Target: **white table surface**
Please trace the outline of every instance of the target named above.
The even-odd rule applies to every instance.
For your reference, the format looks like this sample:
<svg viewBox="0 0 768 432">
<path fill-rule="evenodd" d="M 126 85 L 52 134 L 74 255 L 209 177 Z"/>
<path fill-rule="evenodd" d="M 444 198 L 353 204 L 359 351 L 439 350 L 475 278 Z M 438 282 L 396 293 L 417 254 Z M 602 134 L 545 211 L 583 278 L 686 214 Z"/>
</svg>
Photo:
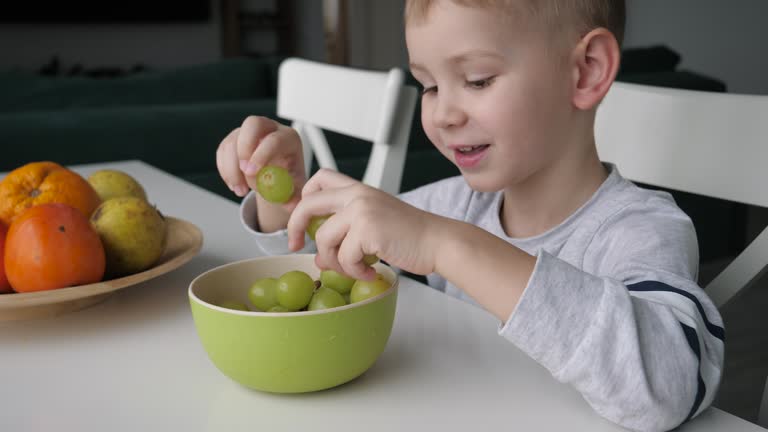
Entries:
<svg viewBox="0 0 768 432">
<path fill-rule="evenodd" d="M 414 430 L 617 431 L 625 430 L 597 416 L 575 390 L 554 380 L 548 372 L 498 335 L 496 320 L 480 309 L 444 295 L 407 278 L 402 281 L 394 327 L 386 349 L 373 367 L 360 378 L 333 389 L 309 394 L 283 395 L 263 393 L 242 387 L 219 372 L 210 361 L 198 340 L 188 303 L 187 286 L 195 276 L 215 266 L 260 254 L 238 222 L 238 205 L 140 162 L 126 162 L 74 167 L 83 175 L 105 166 L 127 171 L 145 185 L 150 200 L 165 214 L 186 219 L 202 229 L 205 243 L 199 255 L 180 269 L 142 284 L 121 290 L 94 307 L 48 319 L 0 323 L 0 431 L 243 431 L 386 431 Z M 766 430 L 712 407 L 680 431 L 761 431 Z"/>
</svg>

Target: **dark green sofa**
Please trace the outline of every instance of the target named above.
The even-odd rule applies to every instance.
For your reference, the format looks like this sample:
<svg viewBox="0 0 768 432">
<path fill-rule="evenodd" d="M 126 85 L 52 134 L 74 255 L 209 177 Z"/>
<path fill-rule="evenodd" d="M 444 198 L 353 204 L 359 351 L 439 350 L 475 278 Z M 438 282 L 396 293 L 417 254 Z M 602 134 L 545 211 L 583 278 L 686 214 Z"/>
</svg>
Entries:
<svg viewBox="0 0 768 432">
<path fill-rule="evenodd" d="M 0 72 L 0 143 L 4 149 L 0 164 L 0 171 L 7 171 L 30 161 L 50 160 L 67 165 L 129 159 L 139 159 L 228 198 L 238 200 L 221 181 L 216 171 L 215 150 L 221 139 L 248 115 L 261 115 L 276 118 L 276 79 L 280 58 L 242 58 L 166 71 L 151 71 L 116 78 L 98 79 L 83 77 L 47 77 L 10 71 Z M 415 121 L 402 186 L 406 190 L 459 172 L 428 143 L 419 121 Z M 370 144 L 329 132 L 328 139 L 341 170 L 360 179 L 367 162 Z"/>
</svg>

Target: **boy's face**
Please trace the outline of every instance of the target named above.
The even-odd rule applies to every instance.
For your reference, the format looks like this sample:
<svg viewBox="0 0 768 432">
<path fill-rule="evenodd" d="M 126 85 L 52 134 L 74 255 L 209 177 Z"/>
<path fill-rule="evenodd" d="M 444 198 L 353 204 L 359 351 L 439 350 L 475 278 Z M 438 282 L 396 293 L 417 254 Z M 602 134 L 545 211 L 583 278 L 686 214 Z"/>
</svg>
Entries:
<svg viewBox="0 0 768 432">
<path fill-rule="evenodd" d="M 566 157 L 569 125 L 572 120 L 573 108 L 570 100 L 572 73 L 563 60 L 557 61 L 555 49 L 542 32 L 519 26 L 517 18 L 512 19 L 492 10 L 463 7 L 448 1 L 435 3 L 424 20 L 409 21 L 406 30 L 406 39 L 413 76 L 425 87 L 422 99 L 422 122 L 427 136 L 446 157 L 457 165 L 472 188 L 481 191 L 495 191 L 521 184 L 543 169 L 554 167 L 559 158 Z"/>
</svg>

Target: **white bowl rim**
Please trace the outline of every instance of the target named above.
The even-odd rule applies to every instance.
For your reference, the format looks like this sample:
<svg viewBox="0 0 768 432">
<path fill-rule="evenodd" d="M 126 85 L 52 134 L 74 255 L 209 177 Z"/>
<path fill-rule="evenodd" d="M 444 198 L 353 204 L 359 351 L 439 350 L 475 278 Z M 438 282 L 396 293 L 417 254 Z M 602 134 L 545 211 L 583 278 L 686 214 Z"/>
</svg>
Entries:
<svg viewBox="0 0 768 432">
<path fill-rule="evenodd" d="M 217 270 L 251 261 L 272 258 L 276 256 L 263 256 L 244 259 L 220 265 L 204 272 L 194 278 L 190 283 L 188 289 L 188 297 L 202 306 L 223 312 L 237 315 L 252 316 L 283 317 L 307 316 L 331 313 L 364 306 L 392 294 L 398 289 L 399 283 L 399 278 L 397 273 L 388 266 L 380 263 L 373 264 L 376 266 L 381 266 L 386 268 L 393 272 L 395 276 L 395 280 L 386 291 L 375 296 L 362 301 L 332 308 L 310 311 L 278 312 L 249 311 L 244 311 L 222 307 L 205 301 L 199 298 L 193 291 L 193 287 L 197 281 L 212 272 Z M 294 254 L 288 256 L 295 257 L 313 256 L 316 254 Z"/>
</svg>

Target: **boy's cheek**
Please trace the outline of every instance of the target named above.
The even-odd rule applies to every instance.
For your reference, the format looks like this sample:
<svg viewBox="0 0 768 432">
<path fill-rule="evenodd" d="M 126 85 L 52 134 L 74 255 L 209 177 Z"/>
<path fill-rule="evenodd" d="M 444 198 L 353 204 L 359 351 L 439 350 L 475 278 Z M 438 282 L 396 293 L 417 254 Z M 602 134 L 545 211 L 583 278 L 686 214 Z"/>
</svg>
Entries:
<svg viewBox="0 0 768 432">
<path fill-rule="evenodd" d="M 428 138 L 432 143 L 434 145 L 439 148 L 442 147 L 436 128 L 432 124 L 430 117 L 422 113 L 421 120 L 423 129 Z"/>
<path fill-rule="evenodd" d="M 422 126 L 425 131 L 430 139 L 432 139 L 430 135 L 432 131 L 432 128 L 430 118 L 426 111 L 427 107 L 426 106 L 422 106 L 421 121 Z"/>
</svg>

